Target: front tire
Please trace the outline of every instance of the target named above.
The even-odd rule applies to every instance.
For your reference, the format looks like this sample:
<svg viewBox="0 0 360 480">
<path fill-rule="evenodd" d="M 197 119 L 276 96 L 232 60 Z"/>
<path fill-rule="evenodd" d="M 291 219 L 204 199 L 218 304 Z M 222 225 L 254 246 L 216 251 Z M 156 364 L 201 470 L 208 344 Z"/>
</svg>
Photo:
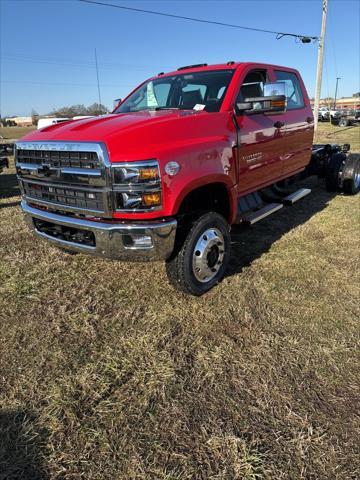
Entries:
<svg viewBox="0 0 360 480">
<path fill-rule="evenodd" d="M 176 288 L 188 294 L 199 296 L 204 294 L 220 281 L 224 276 L 230 255 L 230 228 L 224 217 L 217 213 L 210 212 L 203 215 L 194 221 L 184 239 L 175 251 L 172 257 L 167 261 L 166 266 L 167 273 L 170 283 Z"/>
</svg>

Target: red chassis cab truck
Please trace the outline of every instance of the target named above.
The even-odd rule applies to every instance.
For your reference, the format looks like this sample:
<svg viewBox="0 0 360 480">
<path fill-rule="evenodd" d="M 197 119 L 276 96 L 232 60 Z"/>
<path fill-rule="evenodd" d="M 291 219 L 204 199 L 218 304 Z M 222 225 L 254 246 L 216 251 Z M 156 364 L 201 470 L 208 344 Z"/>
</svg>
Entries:
<svg viewBox="0 0 360 480">
<path fill-rule="evenodd" d="M 120 102 L 112 114 L 53 125 L 31 133 L 16 144 L 15 152 L 17 173 L 22 193 L 22 207 L 27 222 L 36 235 L 70 251 L 89 253 L 121 260 L 165 260 L 170 281 L 181 290 L 194 295 L 202 295 L 221 280 L 225 273 L 230 253 L 230 226 L 239 223 L 252 224 L 309 193 L 309 189 L 296 189 L 294 181 L 301 175 L 317 174 L 325 176 L 328 189 L 356 193 L 360 187 L 359 159 L 344 152 L 338 146 L 313 145 L 313 114 L 301 76 L 295 69 L 266 64 L 229 62 L 221 65 L 191 65 L 147 80 Z"/>
</svg>

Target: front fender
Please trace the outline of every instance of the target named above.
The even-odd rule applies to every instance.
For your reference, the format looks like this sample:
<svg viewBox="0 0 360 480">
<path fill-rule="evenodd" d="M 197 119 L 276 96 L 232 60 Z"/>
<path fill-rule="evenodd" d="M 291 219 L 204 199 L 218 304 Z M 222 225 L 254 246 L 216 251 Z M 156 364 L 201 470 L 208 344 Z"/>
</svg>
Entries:
<svg viewBox="0 0 360 480">
<path fill-rule="evenodd" d="M 141 214 L 121 214 L 121 218 L 147 218 L 168 217 L 176 215 L 183 200 L 188 193 L 196 188 L 213 183 L 219 183 L 225 185 L 229 193 L 230 209 L 233 210 L 235 201 L 233 193 L 237 178 L 236 151 L 235 147 L 237 139 L 235 128 L 230 112 L 224 113 L 189 115 L 180 121 L 173 122 L 171 129 L 154 132 L 151 143 L 150 138 L 143 138 L 143 154 L 141 158 L 155 158 L 159 160 L 163 194 L 163 202 L 162 209 Z M 173 177 L 168 175 L 165 170 L 166 164 L 171 161 L 176 161 L 180 166 L 179 172 Z M 120 219 L 120 213 L 114 216 Z"/>
<path fill-rule="evenodd" d="M 228 219 L 229 223 L 233 223 L 237 210 L 237 195 L 236 186 L 234 186 L 227 175 L 210 175 L 195 179 L 183 186 L 182 190 L 176 195 L 175 201 L 173 205 L 173 215 L 176 215 L 178 213 L 182 203 L 188 194 L 197 189 L 209 185 L 216 184 L 220 184 L 225 186 L 228 195 L 228 199 L 230 208 L 230 215 Z"/>
</svg>

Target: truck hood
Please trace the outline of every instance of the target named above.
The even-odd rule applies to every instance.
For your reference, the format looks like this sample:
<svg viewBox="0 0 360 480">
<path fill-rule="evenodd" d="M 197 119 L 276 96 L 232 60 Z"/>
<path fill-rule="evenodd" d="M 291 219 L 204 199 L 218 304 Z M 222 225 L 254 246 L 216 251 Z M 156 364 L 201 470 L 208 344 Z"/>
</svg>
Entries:
<svg viewBox="0 0 360 480">
<path fill-rule="evenodd" d="M 229 128 L 229 122 L 230 116 L 229 112 L 208 113 L 204 111 L 185 110 L 165 111 L 146 111 L 121 114 L 114 114 L 98 117 L 65 122 L 34 131 L 24 137 L 21 141 L 42 141 L 101 142 L 106 145 L 111 162 L 130 161 L 157 157 L 165 149 L 174 148 L 178 145 L 184 146 L 188 144 L 201 142 L 212 137 L 214 141 L 224 137 L 225 130 Z"/>
</svg>

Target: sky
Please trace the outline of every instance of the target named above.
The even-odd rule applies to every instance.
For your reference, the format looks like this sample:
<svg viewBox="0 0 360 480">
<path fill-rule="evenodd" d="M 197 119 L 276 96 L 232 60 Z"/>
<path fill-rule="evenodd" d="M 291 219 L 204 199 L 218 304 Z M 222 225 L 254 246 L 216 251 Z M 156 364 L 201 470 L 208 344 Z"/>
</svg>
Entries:
<svg viewBox="0 0 360 480">
<path fill-rule="evenodd" d="M 285 37 L 278 41 L 273 34 L 241 30 L 87 4 L 74 0 L 0 0 L 0 112 L 2 116 L 19 115 L 30 115 L 33 110 L 43 115 L 63 106 L 78 104 L 89 105 L 98 101 L 98 94 L 95 63 L 95 47 L 97 52 L 102 103 L 111 109 L 114 98 L 121 98 L 145 79 L 163 71 L 170 71 L 184 65 L 199 63 L 223 63 L 227 61 L 256 61 L 294 67 L 301 72 L 310 97 L 314 96 L 318 45 L 297 43 L 293 38 Z M 320 35 L 322 9 L 322 0 L 245 1 L 171 0 L 98 0 L 104 2 L 253 27 L 316 36 Z M 360 91 L 360 34 L 359 30 L 360 0 L 329 0 L 322 91 L 322 97 L 334 96 L 336 77 L 341 77 L 337 97 L 348 96 Z"/>
</svg>

